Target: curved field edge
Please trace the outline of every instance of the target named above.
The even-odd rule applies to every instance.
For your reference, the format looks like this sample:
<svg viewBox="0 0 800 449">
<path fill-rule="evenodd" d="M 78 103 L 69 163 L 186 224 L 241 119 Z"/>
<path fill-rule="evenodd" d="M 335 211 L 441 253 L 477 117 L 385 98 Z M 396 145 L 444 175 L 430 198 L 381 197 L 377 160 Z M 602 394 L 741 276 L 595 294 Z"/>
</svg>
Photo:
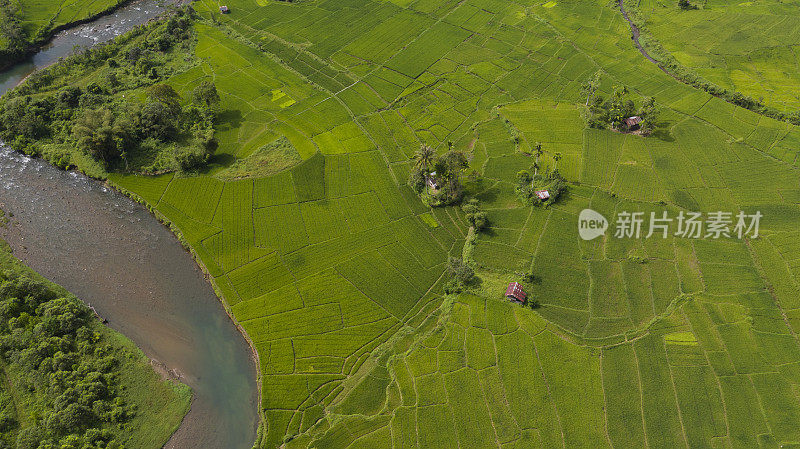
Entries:
<svg viewBox="0 0 800 449">
<path fill-rule="evenodd" d="M 122 428 L 114 430 L 115 437 L 122 437 L 126 448 L 149 449 L 162 447 L 179 427 L 184 417 L 189 411 L 192 399 L 192 392 L 190 387 L 168 377 L 166 373 L 158 373 L 150 359 L 128 338 L 101 323 L 99 319 L 91 318 L 91 330 L 99 336 L 99 340 L 109 346 L 121 364 L 118 369 L 119 378 L 117 382 L 122 389 L 121 398 L 135 409 L 133 418 L 125 422 Z M 29 277 L 34 283 L 41 284 L 60 295 L 67 297 L 75 297 L 62 287 L 46 279 L 25 265 L 12 254 L 11 249 L 4 240 L 0 240 L 0 266 L 5 273 L 11 272 Z M 31 416 L 18 416 L 18 421 L 27 425 L 41 418 L 42 411 L 32 407 L 39 406 L 41 401 L 28 398 L 24 400 L 20 397 L 31 393 L 31 391 L 13 393 L 15 406 L 18 415 L 27 413 Z M 9 366 L 4 366 L 0 374 L 13 390 L 15 381 L 27 374 L 8 371 Z"/>
<path fill-rule="evenodd" d="M 734 107 L 666 77 L 631 48 L 622 18 L 604 3 L 560 2 L 544 7 L 483 1 L 436 8 L 381 3 L 387 29 L 403 29 L 416 17 L 441 42 L 440 57 L 427 68 L 372 45 L 366 24 L 352 44 L 318 38 L 318 48 L 289 45 L 271 31 L 292 35 L 294 23 L 261 31 L 255 26 L 269 14 L 322 14 L 347 29 L 355 22 L 335 5 L 300 5 L 234 3 L 232 15 L 219 19 L 242 33 L 227 39 L 218 31 L 203 49 L 208 65 L 174 81 L 185 92 L 198 77 L 215 76 L 226 106 L 249 118 L 221 134 L 221 151 L 230 155 L 274 117 L 287 128 L 305 131 L 295 139 L 311 143 L 302 164 L 271 177 L 224 183 L 210 176 L 143 178 L 112 176 L 112 181 L 137 192 L 179 228 L 261 354 L 262 408 L 270 425 L 263 430 L 265 446 L 370 447 L 485 445 L 502 447 L 683 446 L 753 447 L 796 442 L 797 407 L 797 247 L 798 197 L 796 128 Z M 466 183 L 468 194 L 481 200 L 493 225 L 476 240 L 473 255 L 484 283 L 483 298 L 464 296 L 440 310 L 437 281 L 446 254 L 460 254 L 466 223 L 459 208 L 427 209 L 404 190 L 410 153 L 423 141 L 444 151 L 449 142 L 470 152 L 471 166 L 480 176 Z M 618 210 L 712 211 L 760 208 L 771 216 L 759 240 L 706 242 L 677 239 L 581 242 L 574 231 L 578 211 L 589 206 L 611 217 Z M 654 94 L 664 109 L 661 133 L 654 139 L 584 128 L 579 111 L 581 81 L 600 68 L 605 71 L 602 90 L 621 82 L 640 95 Z M 564 200 L 547 209 L 520 207 L 513 193 L 515 173 L 536 161 L 542 170 L 558 167 L 573 184 Z M 542 282 L 531 291 L 543 305 L 538 314 L 501 302 L 503 276 L 530 267 Z M 358 354 L 341 353 L 359 343 L 353 322 L 380 336 Z M 287 81 L 300 101 L 284 103 L 275 62 L 295 75 Z M 481 414 L 462 416 L 463 404 L 484 396 Z M 399 47 L 416 55 L 422 45 L 400 32 Z M 364 85 L 356 96 L 338 91 L 356 75 Z M 258 38 L 263 40 L 266 56 L 241 42 Z M 534 160 L 529 149 L 540 141 L 546 153 Z M 473 33 L 474 42 L 450 26 L 450 21 Z M 586 420 L 605 427 L 602 433 L 584 426 Z M 416 296 L 428 302 L 409 307 Z M 590 406 L 575 402 L 584 393 Z"/>
<path fill-rule="evenodd" d="M 791 76 L 791 64 L 787 67 L 786 58 L 793 58 L 793 49 L 796 45 L 789 35 L 779 37 L 768 32 L 774 27 L 765 24 L 743 32 L 750 24 L 772 20 L 780 23 L 794 16 L 790 10 L 772 12 L 767 9 L 748 11 L 749 2 L 733 2 L 727 5 L 716 5 L 708 10 L 664 11 L 665 5 L 657 5 L 666 14 L 654 14 L 656 6 L 648 1 L 632 4 L 619 1 L 619 8 L 625 12 L 636 42 L 640 44 L 643 55 L 676 79 L 731 103 L 775 119 L 798 124 L 799 102 L 791 93 L 798 81 Z M 683 36 L 693 36 L 687 41 L 675 38 L 676 29 Z M 783 33 L 794 28 L 794 24 L 782 24 Z M 749 35 L 730 34 L 732 28 Z M 702 15 L 700 19 L 693 18 L 691 14 Z"/>
<path fill-rule="evenodd" d="M 240 333 L 250 349 L 251 355 L 255 363 L 257 374 L 257 386 L 259 398 L 261 396 L 262 381 L 261 376 L 261 365 L 259 359 L 259 355 L 250 337 L 233 314 L 230 307 L 221 290 L 210 273 L 199 254 L 187 240 L 181 230 L 174 224 L 162 213 L 138 194 L 114 181 L 115 176 L 111 175 L 106 181 L 106 185 L 133 200 L 141 204 L 160 222 L 170 230 L 185 249 L 191 254 L 193 259 L 204 274 L 220 301 L 228 317 Z M 262 439 L 263 427 L 265 423 L 262 407 L 259 407 L 259 416 L 261 420 L 258 427 L 256 440 L 253 446 L 257 448 Z"/>
</svg>

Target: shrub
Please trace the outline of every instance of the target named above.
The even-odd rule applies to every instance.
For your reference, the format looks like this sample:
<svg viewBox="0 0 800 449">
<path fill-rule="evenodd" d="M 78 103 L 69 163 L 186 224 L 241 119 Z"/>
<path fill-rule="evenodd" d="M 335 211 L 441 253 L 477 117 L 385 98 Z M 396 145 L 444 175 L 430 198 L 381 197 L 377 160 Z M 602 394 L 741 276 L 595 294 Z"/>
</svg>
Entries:
<svg viewBox="0 0 800 449">
<path fill-rule="evenodd" d="M 117 121 L 111 111 L 105 108 L 86 111 L 73 127 L 73 135 L 78 142 L 79 146 L 85 150 L 95 158 L 107 165 L 114 159 L 119 156 L 124 147 L 124 141 L 128 138 L 125 124 L 121 121 Z"/>
<path fill-rule="evenodd" d="M 186 147 L 176 147 L 173 151 L 175 160 L 179 168 L 183 171 L 193 171 L 203 166 L 209 160 L 209 154 L 205 149 L 198 145 L 193 145 Z"/>
<path fill-rule="evenodd" d="M 422 168 L 415 166 L 411 171 L 408 182 L 409 185 L 417 194 L 421 194 L 424 190 L 426 182 L 425 176 Z"/>
<path fill-rule="evenodd" d="M 139 118 L 139 129 L 142 136 L 146 138 L 149 137 L 164 141 L 175 135 L 177 130 L 177 118 L 172 110 L 171 110 L 162 103 L 158 101 L 148 101 L 142 109 Z"/>
<path fill-rule="evenodd" d="M 482 231 L 488 224 L 488 217 L 486 212 L 480 209 L 480 202 L 476 199 L 472 198 L 462 205 L 462 210 L 464 211 L 467 220 L 476 231 Z"/>
<path fill-rule="evenodd" d="M 449 279 L 444 288 L 446 293 L 454 293 L 461 292 L 474 278 L 474 270 L 460 258 L 449 257 L 448 261 L 447 274 Z"/>
</svg>

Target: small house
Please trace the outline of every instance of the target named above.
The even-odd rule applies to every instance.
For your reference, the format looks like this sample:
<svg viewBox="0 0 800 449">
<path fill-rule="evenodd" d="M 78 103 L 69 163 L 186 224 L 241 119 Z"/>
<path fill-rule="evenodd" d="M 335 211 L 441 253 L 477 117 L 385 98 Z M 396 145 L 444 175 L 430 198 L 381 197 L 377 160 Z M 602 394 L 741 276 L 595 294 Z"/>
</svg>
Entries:
<svg viewBox="0 0 800 449">
<path fill-rule="evenodd" d="M 534 192 L 538 198 L 542 201 L 544 201 L 550 199 L 550 194 L 548 190 L 539 190 Z"/>
<path fill-rule="evenodd" d="M 426 182 L 429 188 L 433 189 L 434 190 L 438 190 L 439 188 L 438 181 L 437 183 L 436 177 L 437 173 L 436 172 L 432 172 L 427 176 L 426 177 Z"/>
<path fill-rule="evenodd" d="M 524 304 L 526 300 L 527 295 L 520 284 L 516 282 L 511 282 L 508 286 L 506 291 L 505 296 L 511 300 L 519 303 Z"/>
<path fill-rule="evenodd" d="M 228 14 L 230 11 L 229 7 L 224 5 L 219 7 L 220 11 L 223 14 Z"/>
<path fill-rule="evenodd" d="M 640 116 L 633 116 L 623 120 L 624 125 L 627 130 L 632 131 L 639 129 L 642 119 Z"/>
</svg>

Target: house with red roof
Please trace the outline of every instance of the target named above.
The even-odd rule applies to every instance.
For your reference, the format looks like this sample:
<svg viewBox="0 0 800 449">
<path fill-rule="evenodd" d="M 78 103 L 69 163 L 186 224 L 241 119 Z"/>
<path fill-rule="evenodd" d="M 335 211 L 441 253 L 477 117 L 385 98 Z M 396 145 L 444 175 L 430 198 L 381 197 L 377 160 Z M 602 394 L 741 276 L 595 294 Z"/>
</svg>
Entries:
<svg viewBox="0 0 800 449">
<path fill-rule="evenodd" d="M 506 291 L 505 296 L 511 300 L 519 303 L 524 304 L 526 300 L 527 295 L 520 284 L 516 282 L 511 282 L 508 286 Z"/>
</svg>

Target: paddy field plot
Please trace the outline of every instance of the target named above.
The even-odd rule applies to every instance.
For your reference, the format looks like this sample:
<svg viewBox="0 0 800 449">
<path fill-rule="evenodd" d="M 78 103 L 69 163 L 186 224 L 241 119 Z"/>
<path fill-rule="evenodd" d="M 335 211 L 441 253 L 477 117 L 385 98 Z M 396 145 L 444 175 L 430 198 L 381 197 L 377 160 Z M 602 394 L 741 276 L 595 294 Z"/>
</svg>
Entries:
<svg viewBox="0 0 800 449">
<path fill-rule="evenodd" d="M 799 128 L 735 107 L 674 80 L 640 55 L 630 42 L 629 29 L 616 8 L 603 3 L 567 1 L 525 5 L 487 0 L 460 2 L 264 2 L 231 0 L 231 15 L 219 16 L 216 2 L 201 0 L 194 4 L 201 15 L 213 13 L 220 24 L 199 24 L 197 49 L 201 64 L 169 81 L 185 96 L 203 79 L 214 79 L 223 101 L 219 157 L 208 173 L 195 176 L 112 176 L 113 181 L 140 196 L 175 225 L 209 271 L 227 306 L 253 341 L 260 360 L 264 425 L 260 447 L 374 448 L 429 447 L 527 448 L 532 447 L 788 447 L 799 444 L 800 322 L 800 245 L 796 244 L 800 213 Z M 490 221 L 470 250 L 481 284 L 460 295 L 443 294 L 448 256 L 462 257 L 469 225 L 459 207 L 429 208 L 406 185 L 414 151 L 424 142 L 441 154 L 451 147 L 466 152 L 473 175 L 463 179 L 467 195 L 478 198 Z M 577 235 L 577 216 L 588 207 L 613 220 L 619 212 L 763 211 L 760 235 L 755 239 L 615 238 L 611 234 L 586 242 Z M 662 133 L 649 137 L 586 128 L 581 113 L 583 82 L 602 70 L 600 90 L 607 95 L 615 85 L 626 84 L 637 99 L 652 95 L 662 110 Z M 570 184 L 565 196 L 549 207 L 525 207 L 513 193 L 518 170 L 559 170 Z M 275 139 L 286 139 L 300 156 L 272 174 L 225 172 L 231 165 L 246 160 Z M 538 279 L 526 288 L 541 307 L 534 310 L 511 304 L 502 296 L 506 283 L 529 271 Z"/>
<path fill-rule="evenodd" d="M 700 10 L 683 11 L 673 7 L 664 8 L 653 1 L 645 1 L 638 6 L 638 10 L 649 20 L 648 31 L 679 62 L 707 80 L 723 87 L 740 92 L 755 99 L 761 99 L 768 105 L 789 113 L 796 111 L 800 108 L 800 99 L 797 94 L 798 79 L 797 68 L 798 31 L 800 23 L 797 19 L 797 6 L 777 2 L 716 2 Z"/>
</svg>

